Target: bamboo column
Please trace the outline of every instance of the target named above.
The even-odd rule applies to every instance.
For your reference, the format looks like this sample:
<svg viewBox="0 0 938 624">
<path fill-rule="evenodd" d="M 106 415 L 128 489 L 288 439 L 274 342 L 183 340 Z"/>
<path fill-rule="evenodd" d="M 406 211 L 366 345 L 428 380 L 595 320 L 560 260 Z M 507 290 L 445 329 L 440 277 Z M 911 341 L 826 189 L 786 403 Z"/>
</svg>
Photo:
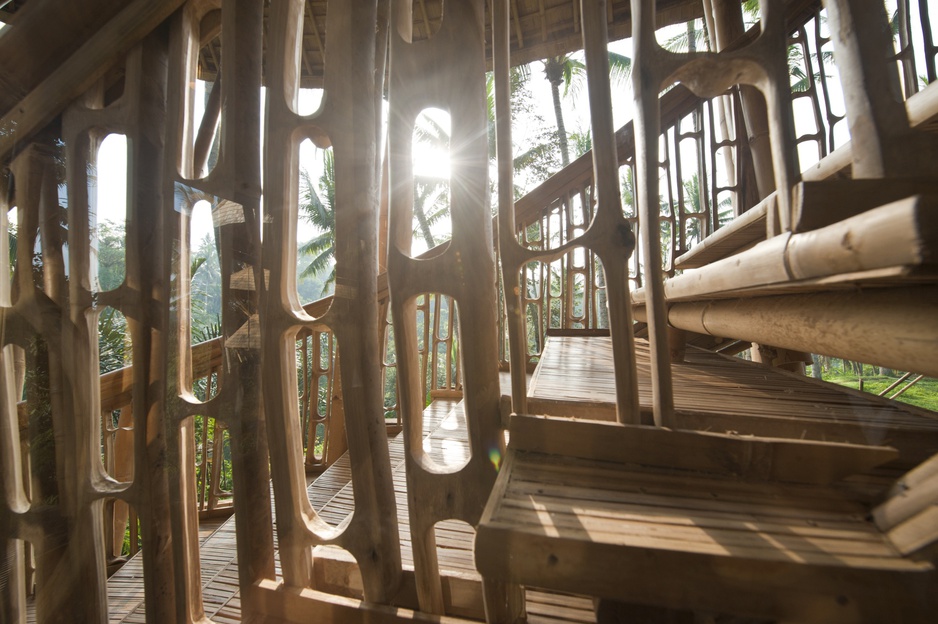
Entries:
<svg viewBox="0 0 938 624">
<path fill-rule="evenodd" d="M 0 561 L 4 561 L 2 573 L 7 580 L 0 589 L 0 619 L 11 624 L 26 624 L 26 551 L 23 539 L 26 527 L 25 515 L 29 508 L 23 477 L 23 458 L 21 453 L 20 428 L 17 406 L 18 398 L 13 359 L 14 341 L 23 337 L 12 327 L 16 314 L 13 309 L 9 260 L 9 237 L 1 237 L 0 242 L 0 315 L 4 328 L 0 336 L 0 420 L 0 536 Z M 8 212 L 10 208 L 8 176 L 0 176 L 0 230 L 6 231 L 8 227 Z"/>
<path fill-rule="evenodd" d="M 217 99 L 221 122 L 218 160 L 204 184 L 219 198 L 230 200 L 241 207 L 241 218 L 234 223 L 222 223 L 218 229 L 222 283 L 222 334 L 227 341 L 257 314 L 259 290 L 256 285 L 261 282 L 260 204 L 261 186 L 260 104 L 262 53 L 263 6 L 253 0 L 223 0 L 222 5 L 222 31 L 226 44 L 222 50 L 220 78 L 213 87 L 212 100 Z M 243 590 L 274 574 L 273 531 L 271 514 L 267 439 L 261 388 L 261 356 L 259 339 L 252 347 L 226 350 L 220 377 L 221 388 L 213 416 L 228 428 L 231 452 L 240 585 Z M 237 290 L 232 287 L 232 276 L 244 270 L 253 271 L 255 290 Z M 204 153 L 194 149 L 191 174 L 199 176 Z M 212 107 L 207 113 L 202 127 L 214 127 L 218 113 Z M 244 592 L 242 606 L 247 611 L 252 610 L 251 592 Z"/>
<path fill-rule="evenodd" d="M 171 479 L 181 481 L 186 473 L 179 476 L 166 459 L 173 451 L 165 432 L 168 427 L 165 400 L 167 365 L 162 308 L 168 304 L 168 275 L 165 266 L 162 214 L 164 207 L 163 175 L 165 158 L 167 73 L 169 37 L 167 29 L 163 28 L 147 38 L 136 57 L 129 61 L 134 79 L 129 82 L 127 121 L 129 125 L 128 183 L 126 276 L 123 288 L 118 294 L 132 339 L 134 360 L 133 375 L 133 401 L 135 464 L 135 488 L 140 494 L 134 501 L 140 519 L 144 567 L 147 621 L 188 621 L 180 615 L 180 606 L 186 593 L 178 578 L 186 578 L 174 558 L 166 553 L 166 545 L 178 544 L 179 538 L 174 539 L 173 501 L 170 495 Z"/>
<path fill-rule="evenodd" d="M 504 144 L 499 160 L 500 174 L 499 189 L 506 187 L 507 197 L 501 200 L 499 208 L 499 246 L 506 303 L 512 367 L 512 410 L 519 413 L 526 412 L 526 385 L 525 372 L 527 335 L 522 304 L 520 272 L 532 261 L 551 262 L 578 247 L 594 252 L 602 261 L 606 287 L 616 375 L 617 419 L 624 423 L 639 423 L 638 401 L 628 284 L 628 260 L 635 247 L 634 235 L 622 211 L 618 182 L 618 157 L 611 112 L 606 29 L 606 3 L 587 0 L 583 5 L 583 39 L 587 62 L 592 134 L 594 138 L 593 159 L 593 196 L 597 202 L 593 219 L 582 234 L 551 250 L 528 250 L 517 243 L 513 205 L 509 202 L 513 186 L 510 181 L 510 137 L 503 131 Z M 511 123 L 506 103 L 500 112 L 499 129 Z M 507 94 L 507 76 L 496 81 L 496 98 L 500 87 Z M 583 202 L 588 201 L 583 192 Z"/>
<path fill-rule="evenodd" d="M 426 41 L 412 42 L 412 3 L 408 0 L 395 0 L 392 6 L 390 45 L 390 210 L 388 276 L 399 374 L 400 406 L 405 429 L 407 488 L 418 598 L 422 610 L 436 614 L 443 613 L 443 595 L 438 566 L 434 526 L 440 520 L 455 518 L 475 526 L 479 519 L 504 453 L 504 440 L 499 417 L 496 274 L 487 180 L 487 154 L 485 101 L 484 0 L 447 3 L 439 31 Z M 453 472 L 435 464 L 423 451 L 423 398 L 417 347 L 416 298 L 426 293 L 452 296 L 458 308 L 460 356 L 471 457 L 466 465 Z M 451 199 L 452 239 L 439 256 L 417 260 L 411 252 L 413 207 L 412 143 L 415 119 L 423 109 L 432 106 L 447 109 L 451 117 Z"/>
<path fill-rule="evenodd" d="M 384 74 L 378 71 L 378 40 L 387 27 L 379 22 L 378 0 L 330 5 L 327 17 L 328 40 L 324 84 L 327 95 L 322 110 L 310 119 L 296 114 L 299 87 L 298 62 L 302 40 L 304 4 L 303 0 L 274 0 L 269 10 L 265 163 L 265 205 L 271 221 L 264 228 L 263 279 L 254 280 L 262 288 L 261 305 L 262 376 L 277 514 L 277 530 L 285 586 L 302 588 L 310 584 L 312 544 L 337 544 L 353 553 L 362 572 L 365 600 L 388 603 L 397 591 L 401 572 L 400 545 L 382 398 L 377 303 L 377 238 L 380 105 Z M 333 330 L 338 344 L 348 448 L 351 462 L 355 511 L 347 525 L 333 528 L 312 510 L 306 491 L 296 394 L 295 337 L 298 328 L 318 329 L 324 325 Z M 304 138 L 334 149 L 336 184 L 336 288 L 332 305 L 322 317 L 312 318 L 301 309 L 296 294 L 296 229 L 298 206 L 298 142 Z"/>
</svg>

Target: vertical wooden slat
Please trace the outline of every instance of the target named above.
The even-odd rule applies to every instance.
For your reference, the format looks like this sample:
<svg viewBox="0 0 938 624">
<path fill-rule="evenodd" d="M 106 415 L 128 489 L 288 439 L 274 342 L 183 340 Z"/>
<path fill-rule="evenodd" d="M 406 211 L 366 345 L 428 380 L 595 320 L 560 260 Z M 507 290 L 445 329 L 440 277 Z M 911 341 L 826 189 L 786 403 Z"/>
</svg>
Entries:
<svg viewBox="0 0 938 624">
<path fill-rule="evenodd" d="M 387 603 L 396 592 L 401 570 L 397 523 L 382 405 L 377 296 L 378 132 L 379 100 L 384 73 L 376 74 L 377 61 L 378 5 L 377 1 L 332 5 L 327 15 L 328 53 L 324 88 L 330 95 L 316 120 L 302 120 L 290 111 L 297 98 L 298 78 L 295 60 L 300 42 L 297 27 L 303 2 L 275 1 L 270 10 L 271 37 L 268 74 L 265 162 L 266 198 L 271 221 L 265 230 L 264 267 L 270 271 L 269 288 L 262 293 L 261 314 L 264 399 L 271 450 L 271 467 L 277 507 L 278 535 L 285 585 L 295 588 L 309 585 L 311 569 L 310 545 L 331 541 L 349 550 L 357 559 L 362 573 L 366 600 Z M 333 330 L 338 348 L 349 453 L 352 467 L 355 512 L 348 526 L 340 532 L 318 517 L 309 504 L 302 464 L 296 401 L 294 335 L 297 327 L 315 328 L 325 324 Z M 296 275 L 297 161 L 296 136 L 312 136 L 322 144 L 331 144 L 335 154 L 336 288 L 331 308 L 320 318 L 312 319 L 300 309 L 294 292 Z"/>
<path fill-rule="evenodd" d="M 406 32 L 391 29 L 390 126 L 391 215 L 388 272 L 398 365 L 401 410 L 406 433 L 408 495 L 418 597 L 423 611 L 442 614 L 443 603 L 433 526 L 442 519 L 456 518 L 475 525 L 496 475 L 494 456 L 503 453 L 504 444 L 499 424 L 498 403 L 495 266 L 488 202 L 484 67 L 484 1 L 447 3 L 439 33 L 429 41 L 410 44 Z M 422 450 L 424 401 L 422 396 L 416 329 L 416 299 L 427 292 L 451 296 L 459 308 L 459 329 L 465 401 L 472 458 L 459 472 L 446 473 L 433 465 Z M 447 109 L 451 116 L 451 208 L 453 237 L 443 255 L 418 261 L 411 256 L 413 196 L 412 151 L 414 121 L 419 113 L 430 105 Z M 412 19 L 410 1 L 396 1 L 396 23 L 406 23 Z"/>
<path fill-rule="evenodd" d="M 0 536 L 0 573 L 6 581 L 0 585 L 0 619 L 11 624 L 26 624 L 26 561 L 24 544 L 20 539 L 19 530 L 22 514 L 27 510 L 29 505 L 24 488 L 16 389 L 13 362 L 13 345 L 7 345 L 16 333 L 6 328 L 0 337 Z M 2 237 L 0 243 L 0 314 L 5 322 L 13 316 L 9 259 L 9 237 Z M 8 201 L 9 190 L 7 176 L 0 176 L 0 231 L 7 231 L 9 205 Z"/>
</svg>

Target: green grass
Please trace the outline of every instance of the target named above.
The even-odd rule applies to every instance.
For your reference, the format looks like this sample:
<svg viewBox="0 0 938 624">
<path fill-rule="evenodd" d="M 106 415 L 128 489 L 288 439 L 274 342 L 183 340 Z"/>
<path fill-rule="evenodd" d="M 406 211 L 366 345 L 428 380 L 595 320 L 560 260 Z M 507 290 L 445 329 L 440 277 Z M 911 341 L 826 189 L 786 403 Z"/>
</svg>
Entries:
<svg viewBox="0 0 938 624">
<path fill-rule="evenodd" d="M 930 378 L 923 378 L 895 400 L 938 412 L 938 379 Z M 877 394 L 896 381 L 897 377 L 881 376 L 863 376 L 864 391 L 873 394 Z M 859 378 L 852 374 L 844 374 L 839 371 L 829 371 L 824 373 L 824 380 L 857 389 L 859 385 Z M 887 396 L 892 395 L 918 375 L 914 375 L 907 380 L 889 392 Z"/>
</svg>

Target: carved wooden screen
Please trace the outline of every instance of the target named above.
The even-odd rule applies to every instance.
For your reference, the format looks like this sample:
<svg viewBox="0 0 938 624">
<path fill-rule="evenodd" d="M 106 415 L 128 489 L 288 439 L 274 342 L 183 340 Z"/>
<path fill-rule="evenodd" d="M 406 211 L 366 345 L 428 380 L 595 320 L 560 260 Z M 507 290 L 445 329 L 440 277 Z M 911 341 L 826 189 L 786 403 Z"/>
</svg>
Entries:
<svg viewBox="0 0 938 624">
<path fill-rule="evenodd" d="M 260 315 L 264 368 L 265 408 L 270 436 L 271 470 L 276 498 L 277 530 L 284 584 L 302 589 L 310 584 L 313 544 L 334 544 L 349 550 L 357 560 L 362 574 L 366 601 L 388 602 L 396 589 L 401 570 L 397 520 L 384 418 L 377 292 L 377 230 L 380 114 L 384 69 L 382 50 L 386 29 L 378 20 L 378 2 L 330 3 L 326 21 L 324 96 L 322 109 L 307 118 L 296 113 L 305 2 L 301 0 L 273 0 L 269 10 L 267 77 L 265 191 L 264 264 L 268 284 Z M 297 397 L 295 345 L 298 330 L 318 330 L 327 327 L 333 331 L 338 348 L 355 505 L 355 512 L 341 526 L 331 526 L 312 509 L 306 492 Z M 317 319 L 309 316 L 299 304 L 296 292 L 296 231 L 298 203 L 298 144 L 307 137 L 322 147 L 332 146 L 335 156 L 336 287 L 331 307 Z"/>
<path fill-rule="evenodd" d="M 418 596 L 422 611 L 443 614 L 443 597 L 437 562 L 434 526 L 438 521 L 453 518 L 476 524 L 493 483 L 504 444 L 498 411 L 499 389 L 497 364 L 495 266 L 488 195 L 485 97 L 484 0 L 445 1 L 439 30 L 426 41 L 411 42 L 412 6 L 410 0 L 393 1 L 390 40 L 389 130 L 391 202 L 388 271 L 395 331 L 400 408 L 405 429 L 407 488 Z M 459 309 L 458 328 L 462 376 L 471 457 L 465 465 L 453 473 L 434 463 L 423 450 L 423 396 L 419 361 L 416 316 L 417 299 L 428 292 L 451 296 Z M 451 115 L 451 192 L 452 240 L 436 256 L 416 260 L 411 252 L 414 177 L 411 153 L 416 116 L 430 106 L 446 110 Z"/>
<path fill-rule="evenodd" d="M 256 308 L 256 293 L 231 287 L 235 273 L 259 270 L 260 144 L 261 4 L 250 0 L 192 1 L 159 26 L 182 2 L 153 3 L 150 11 L 134 4 L 101 31 L 106 42 L 128 23 L 149 34 L 122 61 L 117 95 L 104 89 L 114 82 L 102 80 L 68 106 L 62 121 L 61 142 L 39 139 L 13 161 L 20 238 L 16 295 L 0 285 L 7 302 L 4 343 L 27 348 L 32 378 L 26 380 L 26 423 L 17 424 L 15 402 L 22 392 L 8 363 L 12 346 L 2 352 L 3 425 L 0 429 L 4 480 L 3 534 L 27 541 L 36 554 L 36 617 L 39 622 L 105 621 L 109 613 L 105 593 L 104 501 L 116 498 L 137 511 L 144 558 L 145 604 L 148 621 L 194 622 L 204 620 L 197 543 L 194 415 L 215 419 L 231 438 L 239 553 L 241 579 L 246 585 L 274 573 L 265 434 L 260 414 L 259 345 L 238 345 L 234 337 Z M 220 323 L 228 348 L 214 365 L 210 349 L 200 375 L 215 373 L 217 390 L 197 399 L 193 393 L 193 367 L 189 336 L 188 259 L 189 198 L 198 193 L 230 208 L 231 218 L 217 223 L 226 306 Z M 103 137 L 111 132 L 127 136 L 125 270 L 119 286 L 102 290 L 95 275 L 95 155 Z M 235 45 L 226 46 L 220 59 L 225 87 L 216 86 L 221 122 L 217 163 L 207 177 L 200 175 L 220 118 L 207 114 L 196 141 L 193 108 L 195 65 L 204 24 L 214 22 Z M 125 316 L 134 365 L 107 379 L 110 401 L 102 404 L 98 374 L 98 317 L 107 306 Z M 13 572 L 1 602 L 4 622 L 25 622 L 23 545 L 12 543 Z M 132 437 L 132 471 L 118 475 L 107 449 L 118 433 L 102 425 L 101 412 L 124 407 L 118 427 Z M 27 433 L 33 492 L 25 492 L 16 447 L 21 431 Z"/>
</svg>

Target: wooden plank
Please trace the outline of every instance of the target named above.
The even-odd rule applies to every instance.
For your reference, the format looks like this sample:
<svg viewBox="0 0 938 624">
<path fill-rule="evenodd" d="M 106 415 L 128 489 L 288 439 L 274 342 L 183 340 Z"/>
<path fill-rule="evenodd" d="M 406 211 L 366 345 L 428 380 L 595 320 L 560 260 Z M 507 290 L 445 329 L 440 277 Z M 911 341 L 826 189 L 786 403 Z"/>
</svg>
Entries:
<svg viewBox="0 0 938 624">
<path fill-rule="evenodd" d="M 857 622 L 896 617 L 896 609 L 903 609 L 903 621 L 927 622 L 933 613 L 934 594 L 926 588 L 935 580 L 934 571 L 929 564 L 908 563 L 901 568 L 879 567 L 848 568 L 830 557 L 813 567 L 798 558 L 765 561 L 758 558 L 694 553 L 658 548 L 653 544 L 625 546 L 602 541 L 587 541 L 497 527 L 481 526 L 476 544 L 477 564 L 484 575 L 546 587 L 555 587 L 617 599 L 678 608 L 688 608 L 780 619 L 821 622 Z"/>
<path fill-rule="evenodd" d="M 699 349 L 688 347 L 685 362 L 673 365 L 675 384 L 676 428 L 722 432 L 734 431 L 744 435 L 809 439 L 862 444 L 888 444 L 900 449 L 902 466 L 913 467 L 938 452 L 938 421 L 931 412 L 827 383 Z M 611 421 L 615 416 L 608 338 L 549 337 L 531 384 L 528 412 Z M 643 411 L 643 424 L 650 424 L 650 392 L 647 375 L 647 347 L 644 340 L 636 339 L 639 379 L 639 401 Z M 511 406 L 505 405 L 503 411 L 506 422 Z M 733 401 L 726 401 L 727 393 L 732 393 Z"/>
<path fill-rule="evenodd" d="M 500 474 L 505 495 L 490 500 L 479 528 L 475 551 L 477 565 L 482 574 L 503 580 L 673 608 L 699 609 L 784 620 L 857 622 L 893 616 L 898 604 L 904 621 L 926 622 L 935 606 L 921 602 L 938 598 L 926 589 L 937 578 L 932 563 L 904 559 L 867 518 L 864 505 L 845 499 L 846 491 L 806 485 L 789 490 L 794 501 L 765 492 L 753 499 L 747 483 L 718 477 L 702 477 L 686 482 L 682 475 L 580 459 L 567 459 L 560 466 L 555 458 L 510 448 L 509 467 Z M 667 490 L 654 485 L 657 477 L 670 482 Z M 606 497 L 609 487 L 622 494 Z"/>
<path fill-rule="evenodd" d="M 261 606 L 259 612 L 246 614 L 248 618 L 254 617 L 275 618 L 282 622 L 301 623 L 309 622 L 311 618 L 318 620 L 338 623 L 355 622 L 366 622 L 370 624 L 397 624 L 402 621 L 427 622 L 442 624 L 457 624 L 469 621 L 447 616 L 436 616 L 413 610 L 367 603 L 310 589 L 284 590 L 278 582 L 265 580 L 250 588 L 253 603 Z"/>
<path fill-rule="evenodd" d="M 569 455 L 602 460 L 707 472 L 735 476 L 748 479 L 792 481 L 808 483 L 830 483 L 855 473 L 861 473 L 899 457 L 896 449 L 812 441 L 743 437 L 715 433 L 669 430 L 638 425 L 624 425 L 550 417 L 513 415 L 510 424 L 511 445 L 516 449 L 561 455 Z"/>
<path fill-rule="evenodd" d="M 117 13 L 122 6 L 109 0 L 88 0 L 63 4 L 55 0 L 31 0 L 23 5 L 11 16 L 5 15 L 5 20 L 11 27 L 10 20 L 14 19 L 16 27 L 5 28 L 0 43 L 0 57 L 5 60 L 0 70 L 0 83 L 3 87 L 0 97 L 0 113 L 7 113 L 41 81 L 80 47 L 84 41 Z"/>
<path fill-rule="evenodd" d="M 134 0 L 104 26 L 67 60 L 58 65 L 51 73 L 0 120 L 0 158 L 4 158 L 11 153 L 15 145 L 24 143 L 36 132 L 45 126 L 70 103 L 90 88 L 112 65 L 183 4 L 183 0 Z"/>
</svg>

